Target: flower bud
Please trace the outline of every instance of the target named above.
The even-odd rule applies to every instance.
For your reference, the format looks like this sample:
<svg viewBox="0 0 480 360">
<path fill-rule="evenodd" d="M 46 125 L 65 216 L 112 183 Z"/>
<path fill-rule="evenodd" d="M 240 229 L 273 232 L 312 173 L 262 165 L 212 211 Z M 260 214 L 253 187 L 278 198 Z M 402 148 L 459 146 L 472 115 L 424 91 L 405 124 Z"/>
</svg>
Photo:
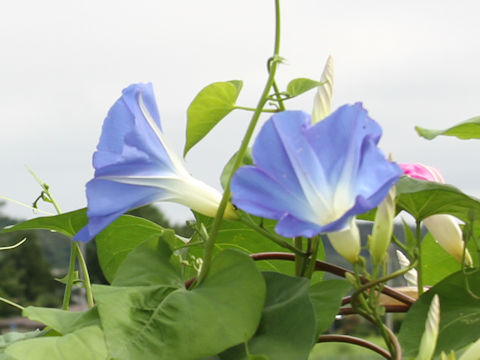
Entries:
<svg viewBox="0 0 480 360">
<path fill-rule="evenodd" d="M 369 238 L 368 247 L 374 266 L 382 263 L 385 259 L 392 235 L 394 222 L 393 222 L 395 215 L 395 203 L 396 189 L 394 185 L 388 193 L 384 200 L 378 206 L 374 224 L 372 234 Z"/>
<path fill-rule="evenodd" d="M 462 260 L 464 249 L 464 242 L 462 236 L 462 232 L 457 222 L 453 216 L 445 214 L 438 214 L 425 218 L 423 222 L 436 241 L 450 254 L 458 261 L 461 262 Z M 473 262 L 469 252 L 465 249 L 465 264 L 468 266 L 473 266 Z"/>
<path fill-rule="evenodd" d="M 417 272 L 414 268 L 405 273 L 403 276 L 409 285 L 413 286 L 417 286 Z M 396 251 L 397 259 L 398 259 L 400 266 L 401 270 L 409 267 L 410 263 L 408 259 L 401 251 L 397 250 Z"/>
<path fill-rule="evenodd" d="M 351 263 L 355 263 L 358 260 L 360 252 L 360 237 L 359 230 L 356 224 L 355 217 L 350 222 L 349 227 L 345 230 L 340 231 L 336 232 L 332 232 L 327 234 L 330 241 L 335 250 L 346 259 Z"/>
<path fill-rule="evenodd" d="M 464 251 L 464 243 L 461 230 L 456 220 L 453 216 L 445 214 L 436 214 L 424 219 L 423 222 L 436 241 L 449 253 L 461 263 Z M 443 178 L 438 169 L 421 164 L 399 164 L 405 175 L 417 179 L 441 183 L 445 183 Z M 473 262 L 468 249 L 465 249 L 465 264 L 468 266 L 473 266 Z"/>
<path fill-rule="evenodd" d="M 314 100 L 314 104 L 312 114 L 312 125 L 322 120 L 326 117 L 330 115 L 331 111 L 331 100 L 333 89 L 333 79 L 334 73 L 333 64 L 333 60 L 331 56 L 329 56 L 326 63 L 322 74 L 320 80 L 323 84 L 319 86 L 316 94 Z"/>
<path fill-rule="evenodd" d="M 437 341 L 439 331 L 440 315 L 440 308 L 439 299 L 438 295 L 434 295 L 430 307 L 428 314 L 427 319 L 425 326 L 425 330 L 422 336 L 419 349 L 419 352 L 415 360 L 428 360 L 432 359 L 435 349 Z"/>
</svg>

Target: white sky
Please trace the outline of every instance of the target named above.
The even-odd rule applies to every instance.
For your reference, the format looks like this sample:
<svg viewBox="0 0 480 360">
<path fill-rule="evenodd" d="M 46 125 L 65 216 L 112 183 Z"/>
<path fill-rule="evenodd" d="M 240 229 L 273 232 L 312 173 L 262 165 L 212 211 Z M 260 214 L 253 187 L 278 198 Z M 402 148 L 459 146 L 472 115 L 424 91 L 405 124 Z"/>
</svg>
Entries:
<svg viewBox="0 0 480 360">
<path fill-rule="evenodd" d="M 211 82 L 235 79 L 245 80 L 238 104 L 254 107 L 266 81 L 265 62 L 273 51 L 273 0 L 196 0 L 174 1 L 152 0 L 84 0 L 0 1 L 0 116 L 2 127 L 0 133 L 0 194 L 30 204 L 41 191 L 25 168 L 25 163 L 49 184 L 64 212 L 85 206 L 84 184 L 92 177 L 91 157 L 97 143 L 105 115 L 124 87 L 135 82 L 153 82 L 166 136 L 180 154 L 183 150 L 187 106 L 199 90 Z M 334 107 L 360 100 L 385 131 L 381 146 L 385 153 L 392 152 L 398 162 L 421 162 L 440 168 L 446 180 L 470 194 L 480 196 L 479 171 L 475 160 L 480 144 L 442 137 L 430 142 L 418 137 L 412 128 L 416 125 L 434 128 L 444 128 L 480 114 L 479 90 L 480 26 L 480 3 L 475 0 L 407 0 L 401 1 L 375 0 L 282 0 L 282 37 L 281 54 L 289 63 L 279 68 L 279 84 L 284 88 L 290 79 L 297 77 L 319 78 L 326 58 L 331 54 L 335 62 Z M 224 164 L 239 145 L 238 134 L 244 131 L 249 120 L 249 113 L 238 112 L 230 116 L 187 156 L 187 167 L 195 176 L 219 188 L 219 175 Z M 313 91 L 290 103 L 290 107 L 311 111 L 313 96 Z M 10 203 L 5 210 L 12 216 L 33 217 L 32 211 Z M 187 213 L 177 206 L 166 208 L 171 218 L 179 220 Z"/>
</svg>

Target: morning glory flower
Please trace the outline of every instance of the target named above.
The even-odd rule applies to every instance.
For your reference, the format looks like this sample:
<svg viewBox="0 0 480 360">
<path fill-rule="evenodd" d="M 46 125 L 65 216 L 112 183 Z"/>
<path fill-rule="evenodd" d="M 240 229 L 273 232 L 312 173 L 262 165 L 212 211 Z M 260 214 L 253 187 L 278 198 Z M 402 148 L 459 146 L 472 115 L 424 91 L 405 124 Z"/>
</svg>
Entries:
<svg viewBox="0 0 480 360">
<path fill-rule="evenodd" d="M 376 207 L 385 197 L 390 189 L 402 174 L 401 169 L 395 164 L 387 160 L 377 146 L 382 132 L 380 126 L 370 118 L 361 103 L 343 106 L 323 120 L 312 126 L 309 114 L 301 111 L 287 111 L 275 114 L 265 123 L 255 141 L 252 152 L 255 166 L 243 166 L 235 172 L 231 185 L 232 201 L 238 208 L 257 216 L 279 220 L 274 231 L 285 237 L 303 236 L 309 238 L 321 233 L 343 232 L 351 228 L 351 221 L 355 215 L 363 213 Z"/>
<path fill-rule="evenodd" d="M 94 178 L 86 184 L 89 223 L 75 235 L 74 240 L 88 241 L 121 215 L 131 209 L 157 201 L 168 201 L 182 204 L 204 215 L 215 216 L 222 195 L 217 190 L 194 178 L 187 171 L 182 162 L 166 143 L 161 128 L 160 119 L 151 84 L 133 84 L 123 90 L 123 94 L 111 108 L 104 122 L 99 143 L 93 156 Z M 230 205 L 225 212 L 225 218 L 236 218 L 233 209 Z"/>
<path fill-rule="evenodd" d="M 448 214 L 438 214 L 427 217 L 422 221 L 435 240 L 451 255 L 459 262 L 462 261 L 464 250 L 464 244 L 462 232 L 456 218 Z M 443 183 L 445 182 L 439 170 L 433 167 L 417 163 L 415 164 L 410 164 L 400 164 L 399 165 L 407 176 L 421 180 Z M 473 261 L 467 248 L 465 251 L 465 263 L 469 266 L 473 266 Z"/>
</svg>

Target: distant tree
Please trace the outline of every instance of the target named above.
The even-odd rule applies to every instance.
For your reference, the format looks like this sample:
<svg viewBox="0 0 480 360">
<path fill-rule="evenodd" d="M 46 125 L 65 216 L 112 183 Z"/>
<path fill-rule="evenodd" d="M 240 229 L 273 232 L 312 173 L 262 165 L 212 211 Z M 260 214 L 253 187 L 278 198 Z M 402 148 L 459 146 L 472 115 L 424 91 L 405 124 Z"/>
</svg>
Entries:
<svg viewBox="0 0 480 360">
<path fill-rule="evenodd" d="M 17 242 L 25 236 L 27 241 L 15 249 L 0 251 L 0 295 L 23 306 L 31 305 L 42 306 L 56 306 L 60 305 L 60 299 L 59 294 L 61 293 L 62 285 L 54 280 L 51 274 L 50 269 L 43 255 L 42 249 L 34 232 L 19 233 L 5 234 L 1 236 L 0 240 L 2 244 L 11 244 Z M 18 314 L 18 310 L 9 305 L 0 302 L 0 315 L 3 316 Z"/>
</svg>

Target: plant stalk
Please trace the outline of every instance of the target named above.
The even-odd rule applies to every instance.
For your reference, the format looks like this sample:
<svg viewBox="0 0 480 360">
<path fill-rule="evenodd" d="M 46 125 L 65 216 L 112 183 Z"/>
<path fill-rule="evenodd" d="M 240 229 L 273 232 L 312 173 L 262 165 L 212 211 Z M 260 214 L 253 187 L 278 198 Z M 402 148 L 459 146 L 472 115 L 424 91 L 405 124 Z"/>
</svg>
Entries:
<svg viewBox="0 0 480 360">
<path fill-rule="evenodd" d="M 215 218 L 205 245 L 202 268 L 200 270 L 196 283 L 199 284 L 204 280 L 209 270 L 213 255 L 216 238 L 222 221 L 224 212 L 230 198 L 230 187 L 231 179 L 236 169 L 240 167 L 242 160 L 247 149 L 256 126 L 263 109 L 267 101 L 270 90 L 273 84 L 276 71 L 279 60 L 280 34 L 280 0 L 275 0 L 275 34 L 274 53 L 272 59 L 269 75 L 264 89 L 246 132 L 243 139 L 235 160 L 233 170 L 228 179 L 226 187 Z"/>
</svg>

